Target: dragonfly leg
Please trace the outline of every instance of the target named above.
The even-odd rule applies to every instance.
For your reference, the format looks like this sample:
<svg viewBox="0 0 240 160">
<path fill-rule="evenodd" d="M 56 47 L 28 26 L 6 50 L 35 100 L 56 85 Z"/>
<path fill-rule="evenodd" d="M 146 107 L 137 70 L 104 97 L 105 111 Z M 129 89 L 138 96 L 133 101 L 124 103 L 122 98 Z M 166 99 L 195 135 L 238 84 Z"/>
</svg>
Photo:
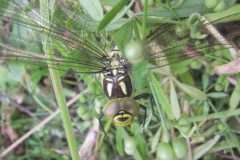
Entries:
<svg viewBox="0 0 240 160">
<path fill-rule="evenodd" d="M 101 118 L 105 115 L 103 114 L 105 113 L 101 112 L 98 117 L 99 122 L 102 130 L 104 134 L 104 139 L 106 135 L 106 133 L 104 127 L 104 126 L 101 120 L 103 119 Z"/>
<path fill-rule="evenodd" d="M 147 115 L 147 110 L 145 106 L 141 104 L 140 103 L 140 108 L 144 110 L 144 118 L 142 123 L 143 127 L 144 130 L 145 128 L 145 123 Z"/>
<path fill-rule="evenodd" d="M 136 100 L 144 98 L 150 98 L 151 107 L 153 115 L 159 120 L 160 120 L 158 116 L 156 115 L 154 107 L 154 99 L 152 95 L 148 93 L 144 93 L 142 94 L 134 97 L 135 101 Z"/>
</svg>

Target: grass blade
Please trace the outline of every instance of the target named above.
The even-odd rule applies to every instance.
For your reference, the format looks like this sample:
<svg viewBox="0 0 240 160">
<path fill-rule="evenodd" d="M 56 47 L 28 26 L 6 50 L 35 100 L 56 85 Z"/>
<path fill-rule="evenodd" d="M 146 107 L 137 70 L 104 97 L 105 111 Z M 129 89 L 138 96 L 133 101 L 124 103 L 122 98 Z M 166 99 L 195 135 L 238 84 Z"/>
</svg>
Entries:
<svg viewBox="0 0 240 160">
<path fill-rule="evenodd" d="M 77 150 L 77 146 L 75 137 L 73 133 L 73 129 L 71 125 L 71 120 L 66 103 L 65 97 L 64 97 L 63 93 L 63 89 L 61 83 L 59 74 L 57 70 L 52 70 L 54 69 L 49 68 L 49 71 L 53 87 L 57 101 L 61 114 L 66 135 L 69 147 L 71 154 L 72 159 L 75 160 L 79 160 L 79 156 Z M 43 48 L 47 57 L 47 58 L 52 59 L 53 54 L 51 48 L 50 43 L 51 45 L 50 40 L 47 35 L 43 35 L 45 36 L 42 36 L 42 40 Z M 48 0 L 43 0 L 41 1 L 40 2 L 41 16 L 45 17 L 45 21 L 47 16 L 48 18 L 49 16 L 49 12 L 48 8 L 50 7 L 46 7 L 44 6 L 48 6 Z M 51 66 L 51 62 L 49 62 L 50 64 Z"/>
<path fill-rule="evenodd" d="M 98 27 L 98 31 L 100 31 L 106 27 L 112 20 L 120 11 L 128 2 L 128 0 L 122 0 L 114 7 L 113 7 L 111 11 L 107 13 L 103 19 L 100 23 Z"/>
<path fill-rule="evenodd" d="M 100 0 L 79 0 L 79 1 L 81 5 L 87 12 L 91 17 L 97 21 L 98 21 L 102 20 L 103 16 L 103 10 L 100 2 L 98 1 Z"/>
</svg>

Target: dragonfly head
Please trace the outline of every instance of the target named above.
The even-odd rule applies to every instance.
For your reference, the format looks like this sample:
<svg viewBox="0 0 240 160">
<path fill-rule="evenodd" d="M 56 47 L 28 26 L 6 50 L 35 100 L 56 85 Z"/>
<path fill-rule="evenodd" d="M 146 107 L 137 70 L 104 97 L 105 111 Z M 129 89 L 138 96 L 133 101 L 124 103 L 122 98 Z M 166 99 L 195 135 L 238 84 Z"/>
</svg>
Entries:
<svg viewBox="0 0 240 160">
<path fill-rule="evenodd" d="M 133 98 L 129 97 L 123 97 L 125 98 L 121 98 L 111 99 L 104 107 L 104 115 L 108 118 L 113 120 L 114 125 L 119 126 L 127 126 L 133 123 L 133 118 L 139 114 L 139 109 L 140 107 L 138 103 Z"/>
</svg>

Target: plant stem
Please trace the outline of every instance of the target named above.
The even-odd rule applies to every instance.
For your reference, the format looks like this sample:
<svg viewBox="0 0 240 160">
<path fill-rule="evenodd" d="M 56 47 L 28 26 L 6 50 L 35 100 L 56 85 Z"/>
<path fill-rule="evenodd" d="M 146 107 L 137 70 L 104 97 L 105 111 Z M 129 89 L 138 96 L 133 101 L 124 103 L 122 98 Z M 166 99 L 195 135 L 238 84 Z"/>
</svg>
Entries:
<svg viewBox="0 0 240 160">
<path fill-rule="evenodd" d="M 79 156 L 77 150 L 76 138 L 75 137 L 73 133 L 73 129 L 71 124 L 71 120 L 66 103 L 65 97 L 64 97 L 63 93 L 63 89 L 61 83 L 59 74 L 57 70 L 54 70 L 49 67 L 50 76 L 57 101 L 61 114 L 66 135 L 69 147 L 71 154 L 72 159 L 75 160 L 79 160 Z M 51 41 L 48 37 L 47 35 L 43 35 L 42 38 L 42 40 L 43 48 L 48 59 L 53 59 L 53 55 L 51 47 Z M 40 2 L 41 18 L 44 19 L 44 22 L 48 21 L 49 24 L 49 7 L 48 0 L 43 0 L 41 1 Z M 50 62 L 49 60 L 48 65 L 51 66 L 51 61 Z"/>
<path fill-rule="evenodd" d="M 146 23 L 147 19 L 148 5 L 148 0 L 144 0 L 144 11 L 142 19 L 143 26 L 142 24 L 143 30 L 143 36 L 145 39 L 146 33 Z"/>
<path fill-rule="evenodd" d="M 219 119 L 224 117 L 225 118 L 233 116 L 239 116 L 240 114 L 240 109 L 231 109 L 233 110 L 229 109 L 231 110 L 215 113 L 214 113 L 206 115 L 197 116 L 191 117 L 185 117 L 180 120 L 180 121 L 183 120 L 184 122 L 193 123 L 199 121 L 214 119 Z"/>
</svg>

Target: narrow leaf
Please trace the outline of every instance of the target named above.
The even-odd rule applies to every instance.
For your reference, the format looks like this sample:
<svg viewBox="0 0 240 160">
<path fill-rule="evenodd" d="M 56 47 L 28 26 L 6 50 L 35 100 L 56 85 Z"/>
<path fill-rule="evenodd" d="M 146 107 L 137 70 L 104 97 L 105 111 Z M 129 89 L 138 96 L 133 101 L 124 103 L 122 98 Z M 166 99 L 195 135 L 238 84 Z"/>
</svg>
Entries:
<svg viewBox="0 0 240 160">
<path fill-rule="evenodd" d="M 98 27 L 98 31 L 100 31 L 106 27 L 119 12 L 128 2 L 128 0 L 121 0 L 117 5 L 112 8 L 112 10 L 107 13 L 100 23 Z"/>
<path fill-rule="evenodd" d="M 175 87 L 172 80 L 170 80 L 170 101 L 174 115 L 175 119 L 179 119 L 180 117 L 180 107 L 178 102 L 178 98 Z"/>
<path fill-rule="evenodd" d="M 220 136 L 218 135 L 216 136 L 212 139 L 199 146 L 194 149 L 193 154 L 193 160 L 197 160 L 206 154 L 219 140 L 220 138 Z"/>
<path fill-rule="evenodd" d="M 224 22 L 229 22 L 234 20 L 238 20 L 240 19 L 239 15 L 240 11 L 240 5 L 238 4 L 235 5 L 228 9 L 224 11 L 215 13 L 209 13 L 204 16 L 210 21 L 210 22 L 215 21 L 217 20 L 217 23 Z M 235 16 L 231 16 L 232 17 L 227 19 L 225 18 L 223 17 L 226 17 L 231 15 L 237 15 Z M 225 20 L 218 20 L 221 19 L 222 18 L 224 18 L 224 19 Z"/>
<path fill-rule="evenodd" d="M 151 85 L 149 86 L 153 86 L 151 88 L 153 95 L 154 93 L 154 99 L 156 96 L 156 100 L 160 103 L 162 108 L 168 116 L 169 119 L 173 119 L 174 118 L 172 108 L 167 97 L 164 92 L 162 87 L 153 74 L 150 74 L 150 81 Z"/>
<path fill-rule="evenodd" d="M 189 95 L 190 96 L 197 99 L 202 100 L 206 99 L 206 94 L 200 90 L 196 88 L 186 84 L 180 83 L 180 82 L 175 80 L 175 81 L 179 88 Z"/>
<path fill-rule="evenodd" d="M 86 11 L 94 20 L 98 21 L 102 20 L 103 16 L 103 10 L 101 4 L 99 0 L 79 0 L 79 1 L 81 5 Z"/>
<path fill-rule="evenodd" d="M 230 98 L 230 102 L 228 103 L 230 103 L 230 107 L 233 109 L 235 109 L 238 105 L 240 101 L 240 83 L 237 83 L 237 84 L 234 89 Z"/>
<path fill-rule="evenodd" d="M 225 93 L 221 92 L 210 92 L 212 93 L 208 93 L 207 96 L 213 98 L 225 98 L 229 96 Z"/>
<path fill-rule="evenodd" d="M 154 136 L 153 137 L 151 141 L 151 151 L 157 150 L 156 149 L 160 141 L 161 135 L 161 128 L 158 128 L 158 130 Z"/>
<path fill-rule="evenodd" d="M 117 127 L 116 136 L 116 145 L 115 143 L 116 147 L 117 151 L 118 151 L 119 155 L 123 156 L 124 154 L 123 141 L 122 142 L 123 138 L 123 128 Z"/>
<path fill-rule="evenodd" d="M 229 133 L 229 136 L 231 143 L 234 143 L 236 148 L 239 153 L 240 151 L 240 141 L 238 135 L 237 135 L 233 133 Z"/>
</svg>

